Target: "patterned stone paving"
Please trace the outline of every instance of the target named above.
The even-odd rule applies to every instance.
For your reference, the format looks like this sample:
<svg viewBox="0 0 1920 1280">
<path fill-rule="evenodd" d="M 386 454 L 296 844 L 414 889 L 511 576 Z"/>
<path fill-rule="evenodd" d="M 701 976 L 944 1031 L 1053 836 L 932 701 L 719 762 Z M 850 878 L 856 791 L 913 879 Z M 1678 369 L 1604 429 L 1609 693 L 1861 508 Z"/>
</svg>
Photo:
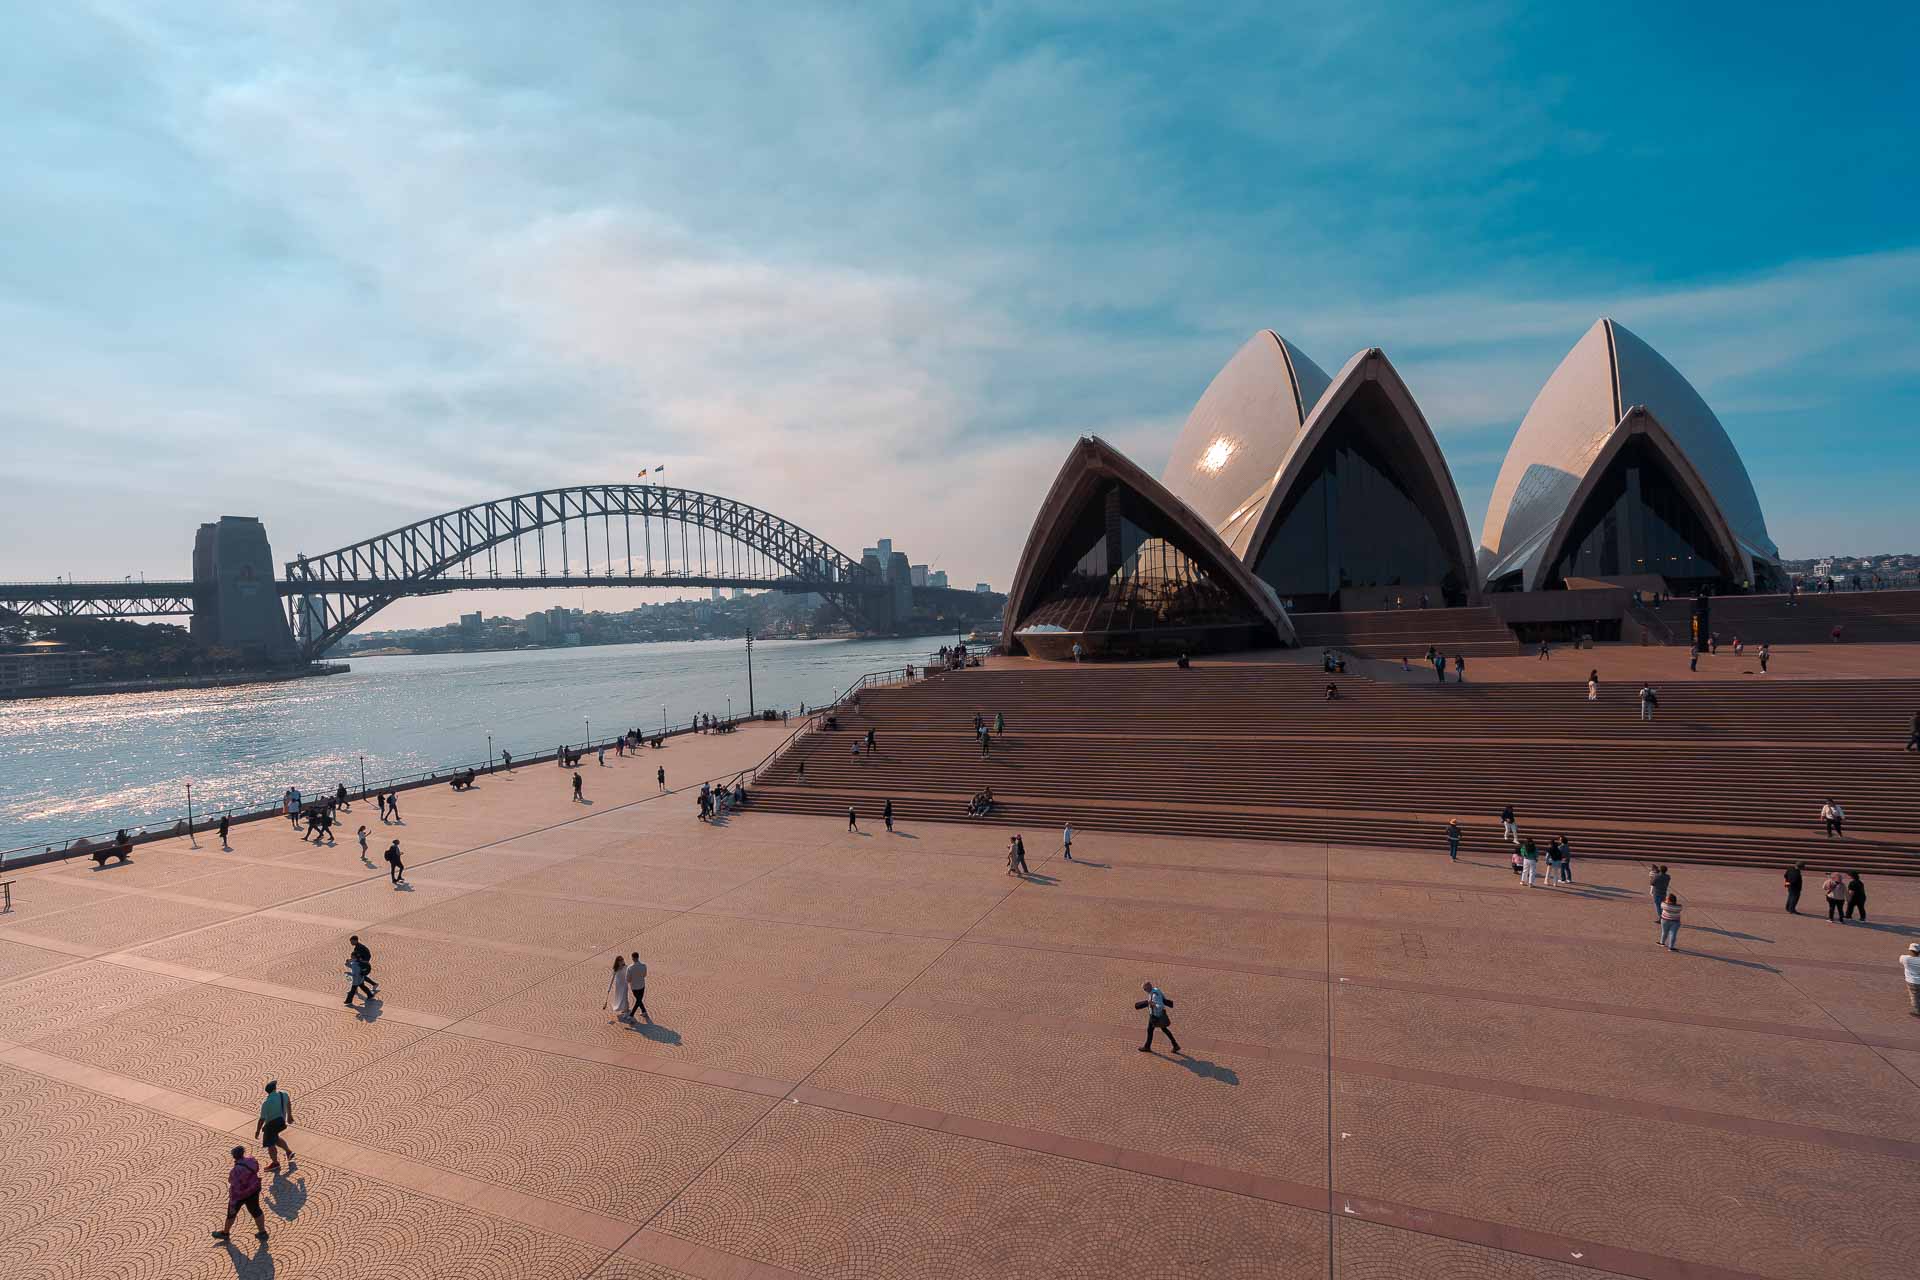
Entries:
<svg viewBox="0 0 1920 1280">
<path fill-rule="evenodd" d="M 234 853 L 145 845 L 128 868 L 26 870 L 0 936 L 0 1275 L 15 1277 L 430 1277 L 751 1280 L 1112 1276 L 1716 1280 L 1909 1275 L 1920 1233 L 1920 1022 L 1907 1015 L 1894 957 L 1920 930 L 1920 882 L 1876 882 L 1872 928 L 1783 915 L 1772 874 L 1682 868 L 1690 909 L 1679 955 L 1654 948 L 1642 867 L 1581 862 L 1577 892 L 1522 891 L 1502 866 L 1434 854 L 1080 834 L 1081 866 L 1058 861 L 1056 833 L 1027 832 L 1034 882 L 1003 875 L 1004 830 L 983 826 L 847 835 L 835 821 L 761 814 L 698 825 L 686 791 L 656 798 L 651 771 L 664 762 L 676 787 L 756 761 L 777 739 L 756 728 L 589 770 L 590 812 L 568 803 L 560 771 L 527 768 L 460 797 L 436 787 L 404 796 L 405 827 L 372 826 L 376 850 L 399 834 L 415 887 L 396 892 L 351 842 L 317 850 L 274 822 L 236 828 Z M 246 1141 L 268 1075 L 294 1093 L 300 1165 L 267 1185 L 272 1240 L 216 1244 L 228 1145 Z M 652 1024 L 623 1025 L 602 1007 L 613 949 L 647 958 Z M 1139 983 L 1152 977 L 1171 993 L 1185 1056 L 1140 1054 Z M 388 1007 L 340 1008 L 347 932 L 373 945 Z"/>
</svg>

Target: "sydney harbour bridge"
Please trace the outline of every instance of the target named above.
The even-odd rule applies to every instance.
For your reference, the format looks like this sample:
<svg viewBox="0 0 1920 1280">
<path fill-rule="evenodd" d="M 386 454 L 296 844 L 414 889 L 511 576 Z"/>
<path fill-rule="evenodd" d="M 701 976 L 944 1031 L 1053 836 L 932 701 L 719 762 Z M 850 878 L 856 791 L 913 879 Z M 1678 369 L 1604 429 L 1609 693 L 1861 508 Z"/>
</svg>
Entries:
<svg viewBox="0 0 1920 1280">
<path fill-rule="evenodd" d="M 633 587 L 753 588 L 819 596 L 859 630 L 884 633 L 897 629 L 917 607 L 958 611 L 977 603 L 969 592 L 915 586 L 873 555 L 856 560 L 794 523 L 743 501 L 659 484 L 577 485 L 516 495 L 439 514 L 320 555 L 298 555 L 275 570 L 264 527 L 256 518 L 228 516 L 200 527 L 194 544 L 192 577 L 168 581 L 76 581 L 0 583 L 0 607 L 25 615 L 95 618 L 189 616 L 194 639 L 204 644 L 257 651 L 279 660 L 313 660 L 396 599 L 474 589 Z"/>
</svg>

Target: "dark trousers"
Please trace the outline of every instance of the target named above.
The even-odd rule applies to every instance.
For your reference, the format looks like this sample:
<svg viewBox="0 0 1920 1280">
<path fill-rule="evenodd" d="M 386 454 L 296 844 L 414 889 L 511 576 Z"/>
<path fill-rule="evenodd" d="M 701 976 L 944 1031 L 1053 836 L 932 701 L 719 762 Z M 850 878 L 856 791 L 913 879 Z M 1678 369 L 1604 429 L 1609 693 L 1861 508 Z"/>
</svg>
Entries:
<svg viewBox="0 0 1920 1280">
<path fill-rule="evenodd" d="M 257 1228 L 261 1233 L 265 1233 L 265 1223 L 259 1200 L 259 1192 L 255 1191 L 242 1199 L 231 1200 L 222 1230 L 229 1231 L 242 1208 L 246 1210 L 256 1222 Z"/>
<path fill-rule="evenodd" d="M 632 998 L 632 1007 L 629 1011 L 630 1016 L 635 1012 L 650 1019 L 650 1015 L 646 1009 L 644 1001 L 644 985 L 629 990 Z"/>
<path fill-rule="evenodd" d="M 1853 918 L 1856 911 L 1863 923 L 1868 919 L 1864 900 L 1848 899 L 1844 911 L 1844 918 L 1849 919 Z"/>
<path fill-rule="evenodd" d="M 1830 838 L 1837 835 L 1843 835 L 1842 827 L 1843 823 L 1843 819 L 1828 819 L 1825 823 L 1826 835 Z"/>
<path fill-rule="evenodd" d="M 390 862 L 390 878 L 392 883 L 398 884 L 403 878 L 403 864 L 396 859 Z"/>
<path fill-rule="evenodd" d="M 1796 912 L 1798 902 L 1802 892 L 1801 887 L 1796 885 L 1788 888 L 1786 902 L 1786 911 L 1791 912 Z"/>
<path fill-rule="evenodd" d="M 284 1141 L 282 1136 L 285 1126 L 282 1121 L 270 1121 L 263 1126 L 262 1143 L 271 1156 L 276 1147 L 285 1151 L 291 1160 L 293 1156 L 291 1149 Z"/>
<path fill-rule="evenodd" d="M 1180 1048 L 1176 1039 L 1171 1031 L 1168 1019 L 1159 1019 L 1149 1018 L 1146 1041 L 1141 1048 L 1151 1050 L 1154 1033 L 1159 1031 L 1164 1033 L 1174 1052 L 1180 1052 Z"/>
<path fill-rule="evenodd" d="M 1842 899 L 1828 898 L 1827 903 L 1828 911 L 1827 918 L 1831 921 L 1844 919 Z"/>
</svg>

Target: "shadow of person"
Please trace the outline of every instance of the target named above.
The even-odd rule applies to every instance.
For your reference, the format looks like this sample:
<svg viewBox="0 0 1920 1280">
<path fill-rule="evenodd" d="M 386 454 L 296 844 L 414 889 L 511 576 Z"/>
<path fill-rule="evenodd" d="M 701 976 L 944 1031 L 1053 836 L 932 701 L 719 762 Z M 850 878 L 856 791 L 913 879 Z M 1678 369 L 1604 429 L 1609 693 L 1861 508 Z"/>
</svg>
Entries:
<svg viewBox="0 0 1920 1280">
<path fill-rule="evenodd" d="M 1110 869 L 1111 864 L 1076 857 L 1070 860 L 1071 865 L 1099 869 Z"/>
<path fill-rule="evenodd" d="M 293 1177 L 283 1173 L 272 1173 L 266 1199 L 266 1207 L 271 1214 L 287 1222 L 295 1220 L 307 1201 L 308 1193 L 305 1177 Z"/>
<path fill-rule="evenodd" d="M 1059 883 L 1058 878 L 1037 872 L 1029 871 L 1020 876 L 1027 882 L 1045 886 L 1055 885 Z"/>
<path fill-rule="evenodd" d="M 366 998 L 363 1004 L 355 1006 L 356 1017 L 363 1022 L 371 1023 L 376 1021 L 380 1018 L 383 1007 L 383 1002 L 378 996 Z"/>
<path fill-rule="evenodd" d="M 678 1045 L 682 1043 L 682 1038 L 679 1032 L 654 1022 L 636 1022 L 628 1024 L 634 1032 L 655 1043 L 670 1045 Z"/>
<path fill-rule="evenodd" d="M 241 1280 L 273 1280 L 276 1274 L 276 1264 L 269 1252 L 269 1241 L 256 1240 L 256 1251 L 251 1257 L 231 1240 L 220 1241 L 236 1276 Z M 237 1222 L 235 1229 L 239 1231 L 240 1227 Z"/>
<path fill-rule="evenodd" d="M 1200 1059 L 1187 1054 L 1173 1059 L 1190 1072 L 1203 1079 L 1215 1080 L 1227 1085 L 1237 1087 L 1240 1082 L 1238 1075 L 1230 1068 L 1205 1059 Z"/>
</svg>

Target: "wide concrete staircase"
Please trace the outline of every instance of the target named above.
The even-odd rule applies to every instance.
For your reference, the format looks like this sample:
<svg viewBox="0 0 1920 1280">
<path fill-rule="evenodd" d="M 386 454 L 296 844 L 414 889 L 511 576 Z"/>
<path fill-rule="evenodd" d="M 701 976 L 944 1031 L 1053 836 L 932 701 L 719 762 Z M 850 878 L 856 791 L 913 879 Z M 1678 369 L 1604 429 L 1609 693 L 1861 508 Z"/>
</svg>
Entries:
<svg viewBox="0 0 1920 1280">
<path fill-rule="evenodd" d="M 1503 855 L 1497 813 L 1512 803 L 1525 834 L 1571 836 L 1578 857 L 1773 866 L 1797 860 L 1882 873 L 1920 874 L 1920 753 L 1902 751 L 1908 720 L 1920 704 L 1920 680 L 1690 683 L 1665 692 L 1655 721 L 1640 721 L 1635 686 L 1608 686 L 1593 704 L 1572 665 L 1566 685 L 1392 684 L 1341 676 L 1339 699 L 1328 702 L 1318 667 L 1281 661 L 1215 662 L 1194 666 L 1008 664 L 940 675 L 907 688 L 873 691 L 831 731 L 811 732 L 760 772 L 755 806 L 780 811 L 842 815 L 850 804 L 871 820 L 888 798 L 902 819 L 964 822 L 968 797 L 990 786 L 998 803 L 994 820 L 1044 832 L 1070 819 L 1077 827 L 1184 836 L 1441 849 L 1446 819 L 1462 821 L 1464 852 Z M 1828 794 L 1846 806 L 1849 835 L 1828 841 L 1816 815 Z M 983 759 L 971 728 L 975 712 L 1008 721 Z M 879 752 L 853 757 L 851 743 L 873 728 Z"/>
<path fill-rule="evenodd" d="M 1490 607 L 1474 607 L 1291 614 L 1301 648 L 1313 650 L 1330 647 L 1353 656 L 1394 660 L 1404 656 L 1418 662 L 1431 645 L 1448 656 L 1483 657 L 1509 655 L 1521 652 L 1512 631 Z"/>
</svg>

